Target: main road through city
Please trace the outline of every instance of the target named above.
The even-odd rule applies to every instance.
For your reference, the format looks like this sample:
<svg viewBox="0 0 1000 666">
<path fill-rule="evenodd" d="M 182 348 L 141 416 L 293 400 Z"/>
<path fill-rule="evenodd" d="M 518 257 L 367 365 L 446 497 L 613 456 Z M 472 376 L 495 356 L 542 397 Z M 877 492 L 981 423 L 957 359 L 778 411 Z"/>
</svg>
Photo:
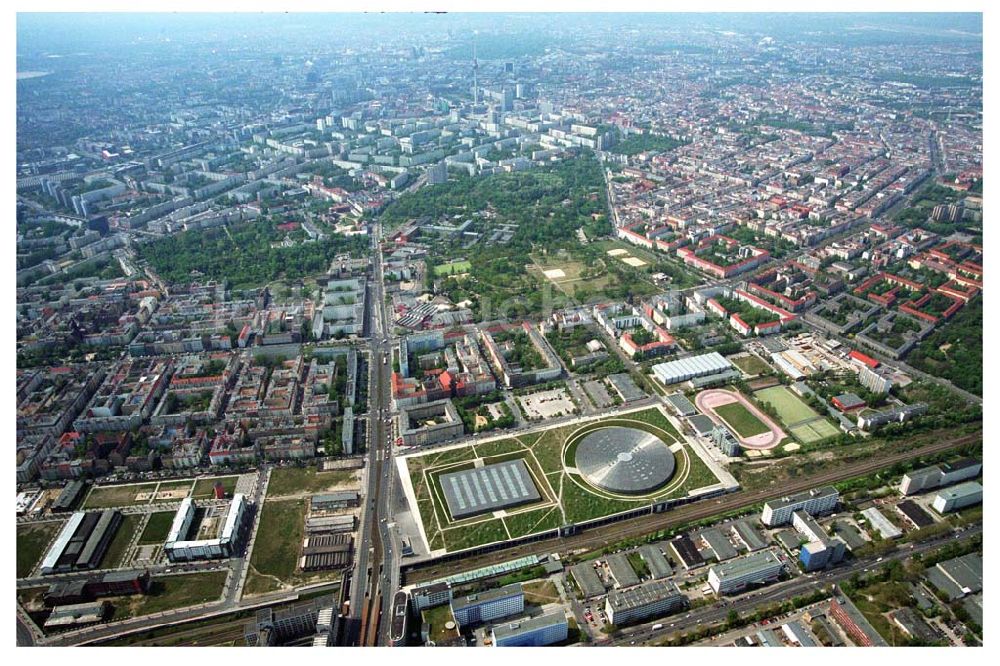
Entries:
<svg viewBox="0 0 1000 666">
<path fill-rule="evenodd" d="M 399 582 L 398 552 L 390 526 L 393 477 L 390 381 L 392 340 L 390 335 L 391 321 L 386 315 L 380 242 L 381 226 L 377 224 L 373 229 L 372 244 L 373 278 L 368 285 L 365 332 L 369 338 L 369 380 L 367 434 L 368 453 L 366 494 L 357 546 L 357 554 L 350 597 L 351 603 L 349 615 L 352 621 L 348 634 L 349 644 L 380 644 L 388 628 L 388 622 L 380 622 L 380 617 L 388 618 L 392 596 Z"/>
</svg>

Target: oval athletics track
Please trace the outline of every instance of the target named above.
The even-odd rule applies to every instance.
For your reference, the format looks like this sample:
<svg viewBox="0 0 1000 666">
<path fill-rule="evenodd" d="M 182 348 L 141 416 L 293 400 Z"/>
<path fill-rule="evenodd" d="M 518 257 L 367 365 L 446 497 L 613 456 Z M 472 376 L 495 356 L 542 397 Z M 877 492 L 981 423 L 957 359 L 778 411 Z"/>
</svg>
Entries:
<svg viewBox="0 0 1000 666">
<path fill-rule="evenodd" d="M 714 422 L 727 426 L 733 433 L 742 446 L 749 449 L 763 450 L 775 447 L 785 438 L 786 434 L 771 418 L 764 414 L 743 396 L 737 392 L 719 389 L 711 389 L 699 393 L 695 398 L 695 403 L 698 409 L 709 416 Z M 740 404 L 770 430 L 751 436 L 742 436 L 739 431 L 716 411 L 719 407 L 736 403 Z"/>
</svg>

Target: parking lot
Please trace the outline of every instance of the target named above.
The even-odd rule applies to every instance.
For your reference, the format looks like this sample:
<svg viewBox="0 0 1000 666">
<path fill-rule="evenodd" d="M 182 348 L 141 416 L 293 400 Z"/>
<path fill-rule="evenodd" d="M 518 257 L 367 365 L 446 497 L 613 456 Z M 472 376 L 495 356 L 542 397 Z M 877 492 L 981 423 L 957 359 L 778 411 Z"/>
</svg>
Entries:
<svg viewBox="0 0 1000 666">
<path fill-rule="evenodd" d="M 565 389 L 560 388 L 531 394 L 519 398 L 519 402 L 527 418 L 532 419 L 545 419 L 573 413 L 575 405 Z"/>
</svg>

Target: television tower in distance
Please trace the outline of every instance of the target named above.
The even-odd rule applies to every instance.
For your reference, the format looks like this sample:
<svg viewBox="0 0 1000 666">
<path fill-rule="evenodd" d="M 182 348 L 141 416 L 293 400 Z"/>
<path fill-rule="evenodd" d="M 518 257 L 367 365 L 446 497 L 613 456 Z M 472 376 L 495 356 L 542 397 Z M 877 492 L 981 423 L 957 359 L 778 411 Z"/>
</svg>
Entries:
<svg viewBox="0 0 1000 666">
<path fill-rule="evenodd" d="M 478 84 L 478 61 L 476 51 L 476 36 L 479 32 L 476 30 L 473 31 L 473 89 L 474 105 L 478 105 L 479 101 Z"/>
</svg>

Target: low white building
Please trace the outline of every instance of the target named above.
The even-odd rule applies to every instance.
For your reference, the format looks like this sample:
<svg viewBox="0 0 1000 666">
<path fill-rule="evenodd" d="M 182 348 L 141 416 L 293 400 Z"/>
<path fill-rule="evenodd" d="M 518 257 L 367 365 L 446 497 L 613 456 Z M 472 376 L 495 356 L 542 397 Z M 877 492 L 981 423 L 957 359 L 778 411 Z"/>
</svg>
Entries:
<svg viewBox="0 0 1000 666">
<path fill-rule="evenodd" d="M 938 513 L 943 514 L 962 509 L 982 502 L 982 485 L 977 482 L 967 482 L 939 491 L 932 502 L 932 506 Z"/>
</svg>

